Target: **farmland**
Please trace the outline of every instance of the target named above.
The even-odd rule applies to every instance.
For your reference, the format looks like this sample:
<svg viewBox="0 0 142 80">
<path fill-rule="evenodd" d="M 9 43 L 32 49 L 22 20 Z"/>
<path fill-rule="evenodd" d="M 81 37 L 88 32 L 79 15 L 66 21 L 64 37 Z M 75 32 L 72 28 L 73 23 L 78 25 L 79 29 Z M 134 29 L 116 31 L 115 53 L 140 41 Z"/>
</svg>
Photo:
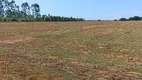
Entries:
<svg viewBox="0 0 142 80">
<path fill-rule="evenodd" d="M 110 22 L 43 22 L 15 23 L 17 22 L 9 23 L 0 23 L 0 80 L 58 80 L 142 80 L 142 21 L 115 22 Z"/>
</svg>

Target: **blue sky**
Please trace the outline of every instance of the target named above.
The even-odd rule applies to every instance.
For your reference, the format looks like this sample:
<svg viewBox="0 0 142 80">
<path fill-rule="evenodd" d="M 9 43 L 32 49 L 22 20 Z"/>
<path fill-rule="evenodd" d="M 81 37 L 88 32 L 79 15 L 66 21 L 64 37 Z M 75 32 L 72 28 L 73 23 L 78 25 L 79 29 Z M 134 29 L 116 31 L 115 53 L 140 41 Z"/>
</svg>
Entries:
<svg viewBox="0 0 142 80">
<path fill-rule="evenodd" d="M 112 19 L 118 19 L 122 17 L 127 17 L 125 18 L 132 16 L 142 16 L 142 0 L 15 0 L 15 2 L 19 5 L 24 2 L 28 2 L 29 4 L 38 3 L 40 5 L 41 9 L 41 14 L 50 14 L 60 16 L 66 16 L 71 17 L 69 16 L 77 17 L 81 17 L 87 19 L 105 19 L 103 20 Z"/>
</svg>

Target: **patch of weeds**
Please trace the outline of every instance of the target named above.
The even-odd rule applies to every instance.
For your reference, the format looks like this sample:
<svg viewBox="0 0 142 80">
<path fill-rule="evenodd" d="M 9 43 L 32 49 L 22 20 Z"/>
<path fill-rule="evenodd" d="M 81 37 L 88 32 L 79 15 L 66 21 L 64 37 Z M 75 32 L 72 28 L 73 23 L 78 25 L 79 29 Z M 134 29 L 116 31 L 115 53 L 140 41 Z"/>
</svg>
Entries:
<svg viewBox="0 0 142 80">
<path fill-rule="evenodd" d="M 87 60 L 86 61 L 92 64 L 95 64 L 105 66 L 118 66 L 124 64 L 121 60 L 114 59 L 108 60 L 101 58 L 93 57 L 89 57 L 85 59 Z"/>
<path fill-rule="evenodd" d="M 69 50 L 65 50 L 53 49 L 44 49 L 46 50 L 41 50 L 35 53 L 39 53 L 44 54 L 50 56 L 55 56 L 65 58 L 70 58 L 79 60 L 80 58 L 79 54 L 73 53 L 73 52 Z"/>
<path fill-rule="evenodd" d="M 42 35 L 34 37 L 37 38 L 48 38 L 59 39 L 65 37 L 63 35 L 59 35 L 49 34 L 44 34 Z"/>
<path fill-rule="evenodd" d="M 4 32 L 0 32 L 0 36 L 8 36 L 8 33 Z"/>
<path fill-rule="evenodd" d="M 64 76 L 65 80 L 80 80 L 74 76 L 68 75 L 66 75 Z"/>
<path fill-rule="evenodd" d="M 0 35 L 7 34 L 4 32 L 0 32 Z"/>
<path fill-rule="evenodd" d="M 135 66 L 134 71 L 142 74 L 142 66 Z"/>
<path fill-rule="evenodd" d="M 78 80 L 78 78 L 73 74 L 72 74 L 60 69 L 56 70 L 58 74 L 60 74 L 64 75 L 64 79 L 67 80 Z"/>
<path fill-rule="evenodd" d="M 84 61 L 88 63 L 101 65 L 104 66 L 118 66 L 124 64 L 121 60 L 114 59 L 108 60 L 102 58 L 96 57 L 98 56 L 93 57 L 93 56 L 80 55 L 76 53 L 74 53 L 74 52 L 69 50 L 65 50 L 51 49 L 44 49 L 46 50 L 42 50 L 35 53 L 41 53 L 48 56 L 55 56 L 63 58 L 69 58 L 74 59 L 80 61 Z"/>
<path fill-rule="evenodd" d="M 50 55 L 55 56 L 66 58 L 79 59 L 79 55 L 76 54 L 71 51 L 66 50 L 68 51 L 65 50 L 61 51 L 55 51 Z"/>
<path fill-rule="evenodd" d="M 91 80 L 98 80 L 97 73 L 98 72 L 94 71 L 93 70 Z"/>
<path fill-rule="evenodd" d="M 46 56 L 54 56 L 62 58 L 69 58 L 73 59 L 80 60 L 81 57 L 77 54 L 76 54 L 71 51 L 67 50 L 63 50 L 51 49 L 46 49 L 44 50 L 38 51 L 35 53 L 40 53 Z M 58 74 L 63 74 L 64 75 L 64 79 L 67 80 L 79 80 L 79 78 L 75 75 L 71 73 L 69 72 L 71 71 L 67 71 L 62 69 L 56 69 L 56 72 L 60 73 Z M 70 62 L 67 62 L 67 64 L 70 64 Z"/>
<path fill-rule="evenodd" d="M 69 34 L 75 31 L 75 29 L 61 29 L 61 30 L 53 32 L 51 32 L 49 33 L 36 36 L 34 37 L 37 38 L 47 38 L 60 39 L 65 37 Z"/>
</svg>

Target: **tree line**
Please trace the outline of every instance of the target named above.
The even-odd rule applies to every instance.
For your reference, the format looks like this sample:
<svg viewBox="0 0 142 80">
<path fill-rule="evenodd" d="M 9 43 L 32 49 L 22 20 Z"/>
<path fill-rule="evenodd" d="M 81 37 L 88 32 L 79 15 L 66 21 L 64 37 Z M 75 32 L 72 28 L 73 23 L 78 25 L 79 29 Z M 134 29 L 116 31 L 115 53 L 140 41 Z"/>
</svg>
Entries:
<svg viewBox="0 0 142 80">
<path fill-rule="evenodd" d="M 142 20 L 142 17 L 136 16 L 128 18 L 120 18 L 119 21 L 138 21 Z"/>
<path fill-rule="evenodd" d="M 0 0 L 0 22 L 25 22 L 40 21 L 84 21 L 84 19 L 82 18 L 64 17 L 60 16 L 53 16 L 49 14 L 47 15 L 41 15 L 40 12 L 40 5 L 36 3 L 35 3 L 31 5 L 28 4 L 28 2 L 25 2 L 20 5 L 22 6 L 17 5 L 14 0 L 8 1 L 10 0 Z M 21 6 L 21 11 L 20 9 Z"/>
</svg>

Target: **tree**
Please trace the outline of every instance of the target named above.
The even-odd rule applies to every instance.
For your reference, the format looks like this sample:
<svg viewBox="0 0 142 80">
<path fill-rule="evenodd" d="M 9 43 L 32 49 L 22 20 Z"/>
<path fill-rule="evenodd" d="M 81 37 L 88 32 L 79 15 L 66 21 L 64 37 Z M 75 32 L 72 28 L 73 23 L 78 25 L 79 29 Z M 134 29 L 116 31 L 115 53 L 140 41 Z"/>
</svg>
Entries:
<svg viewBox="0 0 142 80">
<path fill-rule="evenodd" d="M 119 19 L 119 21 L 127 21 L 127 19 L 126 18 L 123 18 Z"/>
<path fill-rule="evenodd" d="M 16 17 L 16 6 L 18 5 L 16 5 L 14 0 L 13 0 L 9 2 L 7 0 L 6 3 L 5 2 L 7 10 L 4 12 L 6 12 L 6 16 L 12 18 Z"/>
<path fill-rule="evenodd" d="M 27 18 L 25 17 L 29 17 L 30 13 L 30 7 L 28 3 L 26 1 L 24 4 L 23 2 L 21 6 L 22 10 L 22 17 Z"/>
<path fill-rule="evenodd" d="M 133 16 L 135 17 L 130 17 L 129 20 L 141 20 L 141 17 L 137 16 Z"/>
<path fill-rule="evenodd" d="M 15 9 L 16 11 L 16 18 L 20 18 L 21 17 L 19 7 L 17 4 Z"/>
<path fill-rule="evenodd" d="M 40 18 L 41 14 L 40 16 L 40 6 L 36 3 L 31 5 L 32 14 L 34 18 Z"/>
<path fill-rule="evenodd" d="M 117 19 L 114 19 L 114 21 L 117 21 Z"/>
<path fill-rule="evenodd" d="M 4 7 L 3 0 L 0 0 L 0 17 L 4 17 Z"/>
<path fill-rule="evenodd" d="M 46 21 L 46 17 L 48 17 L 46 15 L 42 15 L 42 17 L 41 17 L 43 21 Z"/>
</svg>

